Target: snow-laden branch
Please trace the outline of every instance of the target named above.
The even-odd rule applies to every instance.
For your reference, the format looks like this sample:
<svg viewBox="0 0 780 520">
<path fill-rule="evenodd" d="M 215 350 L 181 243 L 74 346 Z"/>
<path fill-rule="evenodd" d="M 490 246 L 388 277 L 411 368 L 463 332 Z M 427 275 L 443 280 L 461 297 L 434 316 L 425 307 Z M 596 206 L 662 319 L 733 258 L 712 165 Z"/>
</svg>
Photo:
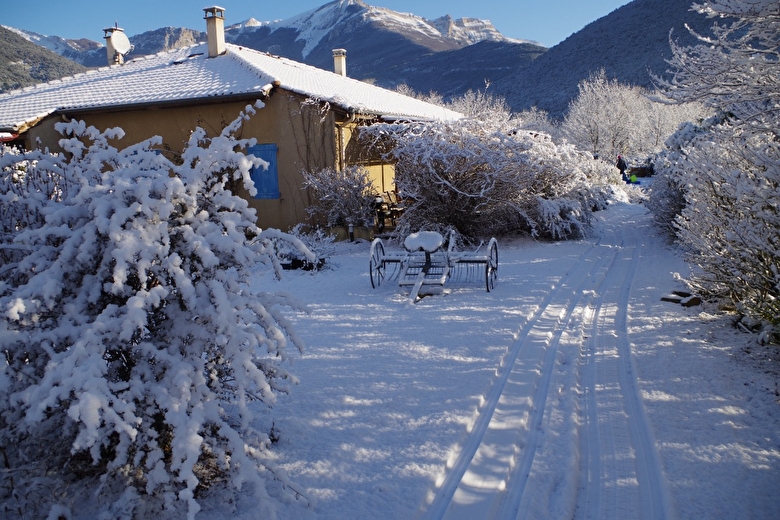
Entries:
<svg viewBox="0 0 780 520">
<path fill-rule="evenodd" d="M 186 510 L 190 519 L 198 510 L 196 491 L 216 479 L 253 483 L 262 491 L 260 472 L 270 443 L 265 432 L 253 430 L 260 410 L 275 403 L 278 392 L 287 392 L 297 379 L 284 368 L 290 341 L 297 350 L 304 348 L 283 310 L 305 308 L 293 298 L 257 288 L 257 270 L 277 265 L 276 244 L 285 240 L 313 260 L 313 256 L 299 240 L 277 231 L 258 229 L 248 203 L 224 188 L 228 182 L 242 182 L 248 190 L 254 189 L 248 172 L 261 161 L 242 153 L 253 141 L 233 138 L 233 134 L 254 109 L 250 107 L 218 136 L 209 139 L 202 130 L 195 130 L 185 148 L 181 166 L 155 151 L 159 137 L 118 150 L 109 144 L 123 135 L 120 129 L 101 132 L 78 121 L 58 125 L 72 158 L 6 150 L 0 158 L 4 202 L 0 216 L 4 243 L 18 248 L 0 250 L 9 266 L 0 279 L 0 346 L 6 365 L 0 376 L 0 438 L 13 465 L 34 467 L 40 456 L 72 472 L 123 484 L 148 495 L 144 502 L 174 511 Z M 57 472 L 47 477 L 34 473 L 14 476 L 17 486 L 44 477 L 56 482 Z M 99 500 L 119 499 L 109 493 Z"/>
<path fill-rule="evenodd" d="M 400 235 L 421 230 L 434 230 L 442 232 L 453 229 L 468 239 L 525 231 L 534 235 L 561 238 L 584 234 L 592 208 L 599 207 L 597 191 L 592 189 L 590 174 L 597 171 L 592 156 L 576 151 L 571 145 L 556 145 L 547 134 L 506 125 L 513 120 L 504 117 L 493 119 L 488 117 L 462 119 L 456 122 L 440 122 L 374 125 L 361 131 L 361 139 L 378 150 L 386 150 L 385 158 L 395 163 L 396 186 L 404 202 L 404 213 L 399 222 Z"/>
<path fill-rule="evenodd" d="M 700 43 L 689 48 L 672 44 L 672 78 L 658 81 L 675 101 L 698 100 L 717 110 L 717 115 L 701 122 L 684 125 L 667 143 L 668 150 L 656 161 L 657 176 L 650 204 L 658 221 L 670 226 L 687 250 L 689 262 L 698 267 L 688 282 L 702 296 L 723 301 L 742 314 L 766 324 L 764 339 L 776 338 L 780 325 L 780 183 L 780 150 L 778 143 L 780 124 L 780 3 L 770 0 L 713 0 L 694 4 L 696 10 L 716 20 L 710 36 L 695 34 Z"/>
<path fill-rule="evenodd" d="M 669 61 L 671 77 L 666 78 L 655 77 L 656 81 L 671 98 L 681 102 L 700 101 L 719 111 L 732 114 L 739 120 L 776 133 L 778 127 L 774 123 L 780 115 L 780 4 L 773 0 L 712 0 L 693 5 L 695 10 L 719 21 L 713 24 L 711 37 L 689 30 L 700 42 L 695 46 L 681 46 L 669 37 L 673 56 Z"/>
</svg>

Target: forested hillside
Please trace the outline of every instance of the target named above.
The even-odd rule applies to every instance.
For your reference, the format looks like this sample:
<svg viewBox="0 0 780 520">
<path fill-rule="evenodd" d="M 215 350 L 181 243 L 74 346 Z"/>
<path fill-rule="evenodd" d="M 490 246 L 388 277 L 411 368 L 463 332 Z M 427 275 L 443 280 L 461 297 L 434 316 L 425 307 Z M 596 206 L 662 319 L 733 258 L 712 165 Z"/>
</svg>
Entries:
<svg viewBox="0 0 780 520">
<path fill-rule="evenodd" d="M 0 26 L 0 93 L 56 79 L 86 71 L 87 68 L 58 54 L 33 43 L 5 28 Z"/>
<path fill-rule="evenodd" d="M 707 18 L 691 10 L 692 0 L 634 0 L 586 26 L 546 52 L 527 67 L 515 69 L 514 73 L 496 81 L 493 93 L 505 97 L 510 106 L 516 111 L 526 110 L 534 106 L 546 111 L 556 119 L 562 118 L 570 102 L 577 95 L 579 82 L 604 68 L 607 77 L 629 85 L 652 88 L 651 74 L 662 74 L 669 68 L 665 60 L 671 58 L 669 36 L 686 46 L 696 42 L 685 27 L 686 23 L 695 30 L 707 34 L 711 23 Z"/>
</svg>

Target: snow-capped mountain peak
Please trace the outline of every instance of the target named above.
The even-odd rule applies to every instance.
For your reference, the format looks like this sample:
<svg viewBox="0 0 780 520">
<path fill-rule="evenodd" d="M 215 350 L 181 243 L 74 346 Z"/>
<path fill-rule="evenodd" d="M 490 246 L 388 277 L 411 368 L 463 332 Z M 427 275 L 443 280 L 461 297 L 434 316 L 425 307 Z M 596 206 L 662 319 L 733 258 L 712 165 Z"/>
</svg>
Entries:
<svg viewBox="0 0 780 520">
<path fill-rule="evenodd" d="M 284 28 L 292 28 L 299 32 L 298 40 L 304 40 L 305 44 L 302 54 L 305 58 L 331 30 L 344 23 L 351 18 L 363 16 L 369 6 L 360 0 L 336 0 L 320 7 L 281 21 L 271 24 L 273 30 Z"/>
<path fill-rule="evenodd" d="M 465 18 L 453 19 L 450 15 L 446 15 L 428 22 L 440 32 L 442 36 L 461 41 L 468 45 L 484 41 L 510 41 L 516 43 L 536 43 L 529 40 L 523 40 L 511 39 L 504 36 L 497 30 L 489 20 L 473 18 Z"/>
<path fill-rule="evenodd" d="M 251 16 L 250 18 L 242 22 L 230 25 L 226 27 L 226 30 L 235 32 L 236 33 L 240 33 L 246 31 L 252 31 L 262 27 L 269 26 L 272 22 L 265 21 L 265 22 L 258 20 Z"/>
<path fill-rule="evenodd" d="M 261 22 L 256 19 L 252 17 L 242 23 L 242 26 L 247 27 L 257 27 L 262 26 L 267 24 L 267 22 Z"/>
<path fill-rule="evenodd" d="M 448 95 L 484 87 L 486 77 L 493 82 L 547 50 L 538 44 L 506 38 L 497 31 L 489 21 L 472 18 L 455 19 L 450 16 L 443 16 L 433 21 L 417 15 L 369 5 L 364 0 L 333 0 L 317 8 L 283 20 L 261 21 L 253 17 L 225 26 L 225 41 L 241 46 L 282 56 L 328 70 L 333 70 L 332 49 L 343 48 L 349 52 L 349 75 L 390 89 L 404 83 L 420 91 L 435 91 Z M 131 57 L 135 58 L 206 41 L 204 27 L 196 29 L 166 27 L 130 36 L 134 49 Z M 90 50 L 76 51 L 72 46 L 80 41 L 58 39 L 64 44 L 59 46 L 27 33 L 27 38 L 87 67 L 105 67 L 107 57 L 102 43 L 83 40 Z M 444 79 L 441 73 L 443 59 L 454 73 Z"/>
<path fill-rule="evenodd" d="M 293 29 L 299 32 L 298 40 L 305 42 L 302 54 L 304 58 L 314 49 L 327 34 L 350 21 L 356 21 L 373 24 L 391 32 L 407 34 L 417 34 L 426 39 L 440 39 L 449 40 L 456 48 L 487 40 L 492 41 L 517 41 L 506 38 L 494 27 L 490 21 L 473 18 L 454 19 L 447 15 L 431 21 L 411 13 L 404 13 L 381 7 L 372 6 L 360 0 L 336 0 L 320 7 L 281 21 L 271 24 L 273 30 L 284 28 Z"/>
<path fill-rule="evenodd" d="M 3 27 L 15 33 L 29 41 L 36 44 L 67 57 L 69 53 L 75 53 L 88 51 L 103 47 L 102 44 L 85 38 L 79 39 L 67 39 L 57 36 L 49 36 L 30 31 L 23 30 L 3 25 Z"/>
</svg>

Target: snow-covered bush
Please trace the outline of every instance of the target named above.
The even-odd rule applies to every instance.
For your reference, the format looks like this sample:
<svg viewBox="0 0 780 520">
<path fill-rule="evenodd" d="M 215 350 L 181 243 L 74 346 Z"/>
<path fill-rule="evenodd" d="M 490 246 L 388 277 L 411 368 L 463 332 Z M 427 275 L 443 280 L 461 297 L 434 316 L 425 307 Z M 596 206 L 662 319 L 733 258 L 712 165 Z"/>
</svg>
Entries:
<svg viewBox="0 0 780 520">
<path fill-rule="evenodd" d="M 621 181 L 619 172 L 613 165 L 598 159 L 568 143 L 555 144 L 552 139 L 544 134 L 533 132 L 528 134 L 532 139 L 532 147 L 529 151 L 529 156 L 536 172 L 555 172 L 565 178 L 565 182 L 556 185 L 557 191 L 548 191 L 536 195 L 535 202 L 527 207 L 531 235 L 559 239 L 576 238 L 585 234 L 593 212 L 605 209 L 615 190 L 622 189 L 624 185 Z"/>
<path fill-rule="evenodd" d="M 360 226 L 373 221 L 374 213 L 374 202 L 376 191 L 370 178 L 368 170 L 360 166 L 352 165 L 339 170 L 329 167 L 311 171 L 303 171 L 304 187 L 310 188 L 314 191 L 315 200 L 307 210 L 309 215 L 322 218 L 328 227 L 353 225 Z"/>
<path fill-rule="evenodd" d="M 532 107 L 531 109 L 525 110 L 515 115 L 518 122 L 518 127 L 526 130 L 544 133 L 550 135 L 557 143 L 561 135 L 561 126 L 559 122 L 551 118 L 547 112 L 536 107 Z"/>
<path fill-rule="evenodd" d="M 670 78 L 654 78 L 667 96 L 680 103 L 697 101 L 714 110 L 731 115 L 735 120 L 751 126 L 754 131 L 763 131 L 777 134 L 780 106 L 778 102 L 780 78 L 780 4 L 774 0 L 704 0 L 693 4 L 693 10 L 717 20 L 712 27 L 712 37 L 691 32 L 700 42 L 695 46 L 681 46 L 670 38 L 672 54 Z"/>
<path fill-rule="evenodd" d="M 326 261 L 335 251 L 334 243 L 337 237 L 320 227 L 310 229 L 304 224 L 298 224 L 287 233 L 305 245 L 305 254 L 300 246 L 287 240 L 276 241 L 277 255 L 284 266 L 292 268 L 300 268 L 306 270 L 314 270 L 319 269 L 326 265 Z M 314 253 L 316 259 L 314 263 L 310 261 L 308 252 Z"/>
<path fill-rule="evenodd" d="M 738 311 L 780 327 L 780 199 L 780 143 L 770 135 L 763 133 L 743 133 L 727 124 L 712 129 L 707 138 L 697 141 L 688 156 L 690 170 L 685 194 L 687 202 L 677 221 L 679 240 L 691 251 L 691 257 L 702 269 L 688 282 L 698 293 L 707 296 L 728 299 L 736 304 Z"/>
<path fill-rule="evenodd" d="M 50 507 L 66 509 L 78 501 L 81 515 L 89 507 L 110 517 L 147 518 L 163 509 L 192 518 L 198 510 L 197 493 L 218 481 L 227 486 L 255 485 L 260 509 L 268 508 L 260 470 L 274 468 L 268 459 L 269 435 L 252 427 L 261 407 L 273 405 L 278 392 L 286 392 L 296 378 L 283 367 L 289 344 L 302 348 L 281 310 L 302 307 L 287 296 L 258 290 L 250 282 L 260 264 L 281 274 L 272 241 L 285 238 L 281 232 L 256 228 L 254 210 L 223 187 L 231 178 L 241 180 L 250 192 L 254 189 L 248 172 L 263 162 L 239 151 L 253 142 L 232 137 L 241 124 L 244 113 L 218 136 L 209 139 L 201 128 L 193 131 L 177 166 L 152 149 L 162 141 L 156 137 L 117 151 L 108 140 L 122 137 L 121 128 L 101 132 L 80 122 L 58 123 L 69 160 L 63 154 L 45 162 L 42 156 L 23 177 L 32 181 L 16 191 L 41 218 L 19 224 L 14 214 L 3 213 L 3 232 L 14 236 L 2 243 L 24 252 L 0 271 L 0 346 L 5 362 L 0 373 L 0 444 L 3 453 L 0 493 L 3 510 L 43 519 Z M 10 157 L 3 157 L 3 186 L 19 181 Z M 49 185 L 68 186 L 52 197 Z"/>
<path fill-rule="evenodd" d="M 569 145 L 557 146 L 547 134 L 514 129 L 506 126 L 503 119 L 496 120 L 483 117 L 449 122 L 374 125 L 362 131 L 362 138 L 391 150 L 385 157 L 395 163 L 395 183 L 406 202 L 404 213 L 398 222 L 398 232 L 402 235 L 425 229 L 443 231 L 454 229 L 464 237 L 474 239 L 495 235 L 523 232 L 542 237 L 563 238 L 582 235 L 595 205 L 589 200 L 589 181 L 580 164 L 584 160 L 593 161 Z"/>
<path fill-rule="evenodd" d="M 665 94 L 679 102 L 700 101 L 721 115 L 709 126 L 682 129 L 676 142 L 685 142 L 679 153 L 670 152 L 666 175 L 684 193 L 684 203 L 675 222 L 678 239 L 688 248 L 690 260 L 698 269 L 688 283 L 703 295 L 726 299 L 747 316 L 772 324 L 775 334 L 780 328 L 780 220 L 777 215 L 780 204 L 780 26 L 780 4 L 775 0 L 709 0 L 693 6 L 695 10 L 721 21 L 714 24 L 711 37 L 696 35 L 700 43 L 691 47 L 682 47 L 672 42 L 672 78 L 658 81 L 665 87 Z M 674 197 L 671 204 L 655 204 L 660 219 L 676 210 Z"/>
<path fill-rule="evenodd" d="M 654 177 L 651 191 L 647 203 L 648 209 L 652 212 L 654 220 L 661 230 L 674 237 L 676 233 L 676 220 L 681 214 L 686 204 L 686 186 L 691 182 L 690 175 L 691 171 L 695 166 L 690 164 L 688 154 L 698 140 L 709 140 L 708 132 L 711 127 L 724 121 L 722 116 L 714 116 L 698 123 L 688 122 L 682 124 L 674 134 L 668 138 L 665 144 L 666 149 L 653 157 Z"/>
<path fill-rule="evenodd" d="M 38 151 L 24 152 L 12 147 L 2 146 L 0 150 L 0 267 L 0 273 L 23 256 L 24 251 L 12 243 L 13 239 L 20 230 L 37 228 L 44 224 L 44 209 L 51 204 L 60 202 L 77 184 L 63 175 L 62 157 Z"/>
<path fill-rule="evenodd" d="M 500 128 L 513 128 L 518 126 L 518 122 L 509 105 L 503 97 L 498 97 L 488 93 L 487 89 L 479 91 L 470 90 L 462 95 L 451 100 L 446 105 L 446 107 L 462 114 L 468 118 L 476 118 L 480 120 L 485 129 L 496 130 Z"/>
</svg>

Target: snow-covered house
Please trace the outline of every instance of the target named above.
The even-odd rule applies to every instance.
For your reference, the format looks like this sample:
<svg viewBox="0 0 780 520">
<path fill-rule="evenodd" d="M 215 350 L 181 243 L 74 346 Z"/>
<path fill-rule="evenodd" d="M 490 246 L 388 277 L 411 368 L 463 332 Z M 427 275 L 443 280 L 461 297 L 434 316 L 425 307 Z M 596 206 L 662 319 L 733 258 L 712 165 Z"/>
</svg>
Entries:
<svg viewBox="0 0 780 520">
<path fill-rule="evenodd" d="M 361 164 L 368 166 L 378 192 L 391 190 L 393 167 L 367 155 L 354 137 L 356 128 L 376 121 L 450 119 L 461 117 L 458 113 L 347 77 L 344 50 L 334 51 L 334 73 L 294 61 L 224 42 L 224 8 L 204 8 L 208 39 L 206 43 L 125 62 L 121 54 L 130 48 L 120 28 L 105 29 L 109 66 L 75 76 L 0 95 L 0 137 L 29 149 L 41 146 L 56 152 L 61 135 L 55 131 L 55 123 L 76 119 L 101 129 L 120 126 L 126 135 L 116 146 L 123 147 L 158 134 L 164 142 L 161 152 L 175 157 L 196 125 L 213 135 L 217 134 L 247 106 L 261 100 L 265 106 L 244 125 L 240 138 L 256 138 L 258 143 L 249 152 L 270 162 L 269 170 L 252 172 L 258 195 L 244 194 L 257 212 L 259 226 L 285 229 L 306 220 L 311 194 L 302 188 L 301 170 Z"/>
</svg>

